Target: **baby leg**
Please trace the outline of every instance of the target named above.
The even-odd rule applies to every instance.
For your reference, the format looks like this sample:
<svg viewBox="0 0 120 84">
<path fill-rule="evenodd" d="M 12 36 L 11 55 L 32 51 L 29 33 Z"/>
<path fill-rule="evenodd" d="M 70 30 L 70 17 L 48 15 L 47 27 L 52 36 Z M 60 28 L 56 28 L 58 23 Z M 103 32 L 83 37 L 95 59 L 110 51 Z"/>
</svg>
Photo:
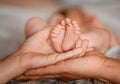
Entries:
<svg viewBox="0 0 120 84">
<path fill-rule="evenodd" d="M 91 14 L 86 14 L 85 18 L 85 22 L 86 24 L 84 25 L 88 25 L 96 28 L 103 28 L 104 26 L 98 19 L 95 15 Z"/>
<path fill-rule="evenodd" d="M 109 29 L 110 28 L 102 24 L 98 18 L 94 15 L 87 14 L 89 15 L 86 16 L 87 22 L 88 24 L 92 26 L 92 29 L 93 27 L 95 32 L 96 28 L 98 29 L 98 28 L 102 30 L 103 31 L 105 31 L 108 36 L 109 36 L 111 40 L 109 42 L 105 41 L 108 43 L 110 43 L 110 47 L 117 46 L 119 46 L 120 44 L 118 39 L 114 33 Z"/>
</svg>

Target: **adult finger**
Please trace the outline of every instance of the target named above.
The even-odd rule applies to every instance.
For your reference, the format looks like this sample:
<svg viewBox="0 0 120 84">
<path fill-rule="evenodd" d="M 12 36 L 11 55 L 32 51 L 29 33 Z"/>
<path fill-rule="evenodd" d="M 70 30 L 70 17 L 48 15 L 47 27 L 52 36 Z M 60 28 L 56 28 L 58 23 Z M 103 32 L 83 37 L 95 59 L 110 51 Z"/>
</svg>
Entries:
<svg viewBox="0 0 120 84">
<path fill-rule="evenodd" d="M 24 73 L 25 75 L 30 76 L 42 75 L 46 75 L 51 74 L 51 75 L 58 74 L 62 72 L 64 72 L 65 65 L 64 67 L 65 63 L 65 61 L 62 61 L 58 63 L 53 65 L 48 66 L 41 68 L 33 69 L 29 70 Z"/>
<path fill-rule="evenodd" d="M 82 50 L 83 48 L 83 52 L 80 54 L 79 55 L 79 56 L 83 56 L 87 50 L 88 48 L 89 41 L 85 39 L 86 40 L 82 40 L 81 45 Z"/>
<path fill-rule="evenodd" d="M 82 46 L 82 40 L 83 39 L 79 38 L 76 44 L 76 48 L 81 48 Z"/>
<path fill-rule="evenodd" d="M 37 54 L 35 53 L 32 54 L 31 57 L 29 55 L 29 59 L 30 59 L 27 65 L 28 69 L 42 67 L 49 65 L 54 64 L 58 62 L 66 59 L 71 58 L 76 55 L 80 54 L 82 51 L 82 49 L 80 48 L 76 48 L 76 49 L 63 53 L 58 54 L 58 53 L 47 55 L 42 55 L 38 53 Z"/>
<path fill-rule="evenodd" d="M 84 41 L 83 39 L 82 48 L 85 52 L 88 48 L 89 41 L 86 39 Z"/>
<path fill-rule="evenodd" d="M 104 57 L 106 55 L 104 55 L 100 52 L 99 51 L 94 49 L 94 50 L 86 53 L 86 56 L 92 56 L 96 55 L 97 56 Z"/>
<path fill-rule="evenodd" d="M 23 75 L 15 79 L 18 80 L 30 80 L 43 79 L 49 79 L 47 78 L 51 79 L 60 78 L 62 77 L 59 75 L 49 75 L 37 76 L 27 76 Z"/>
<path fill-rule="evenodd" d="M 87 52 L 94 51 L 94 48 L 93 47 L 89 47 L 87 50 Z"/>
</svg>

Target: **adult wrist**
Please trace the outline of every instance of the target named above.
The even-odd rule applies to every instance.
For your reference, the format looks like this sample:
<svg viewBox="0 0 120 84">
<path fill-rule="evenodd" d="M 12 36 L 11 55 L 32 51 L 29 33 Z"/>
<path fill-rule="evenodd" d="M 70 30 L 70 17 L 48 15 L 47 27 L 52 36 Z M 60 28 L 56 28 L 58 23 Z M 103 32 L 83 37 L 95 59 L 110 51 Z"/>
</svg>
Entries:
<svg viewBox="0 0 120 84">
<path fill-rule="evenodd" d="M 107 81 L 113 82 L 117 84 L 119 84 L 120 82 L 120 60 L 113 59 L 109 58 L 105 58 L 103 64 L 103 66 L 101 68 L 97 77 L 99 78 L 97 79 L 109 80 Z"/>
<path fill-rule="evenodd" d="M 21 54 L 18 50 L 18 52 L 16 52 L 13 54 L 9 56 L 8 57 L 1 60 L 0 61 L 0 71 L 2 72 L 0 78 L 0 84 L 5 84 L 12 79 L 20 75 L 24 72 L 24 68 L 21 67 L 20 62 Z"/>
</svg>

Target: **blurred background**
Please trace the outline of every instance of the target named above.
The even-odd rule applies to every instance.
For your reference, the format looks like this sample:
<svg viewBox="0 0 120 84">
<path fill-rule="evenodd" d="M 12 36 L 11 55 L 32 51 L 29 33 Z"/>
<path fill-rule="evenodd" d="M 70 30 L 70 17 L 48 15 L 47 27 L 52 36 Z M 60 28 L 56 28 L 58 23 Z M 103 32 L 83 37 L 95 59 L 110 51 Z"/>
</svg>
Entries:
<svg viewBox="0 0 120 84">
<path fill-rule="evenodd" d="M 105 24 L 109 26 L 118 37 L 120 40 L 120 4 L 120 0 L 0 0 L 0 58 L 1 58 L 8 55 L 14 51 L 19 48 L 20 44 L 21 45 L 25 38 L 24 29 L 26 21 L 30 18 L 36 16 L 38 16 L 42 18 L 47 21 L 48 21 L 53 14 L 57 11 L 63 8 L 68 7 L 79 7 L 83 8 L 83 10 L 92 14 L 94 14 Z"/>
</svg>

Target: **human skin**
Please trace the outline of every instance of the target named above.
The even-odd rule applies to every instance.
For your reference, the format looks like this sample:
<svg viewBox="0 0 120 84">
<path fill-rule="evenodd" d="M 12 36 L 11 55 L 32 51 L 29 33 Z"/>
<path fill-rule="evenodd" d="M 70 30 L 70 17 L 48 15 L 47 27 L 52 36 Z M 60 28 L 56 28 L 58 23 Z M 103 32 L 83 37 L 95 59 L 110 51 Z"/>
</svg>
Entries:
<svg viewBox="0 0 120 84">
<path fill-rule="evenodd" d="M 72 29 L 71 31 L 74 31 L 72 32 L 71 33 L 70 31 L 70 28 L 68 28 L 69 30 L 69 31 L 66 31 L 67 29 L 64 28 L 68 27 L 66 25 L 64 25 L 65 24 L 66 20 L 65 22 L 63 19 L 61 23 L 60 22 L 58 28 L 57 26 L 54 28 L 52 33 L 50 34 L 52 35 L 51 38 L 52 40 L 53 38 L 53 42 L 52 45 L 56 47 L 55 48 L 53 48 L 57 50 L 55 51 L 60 50 L 62 49 L 60 49 L 62 44 L 64 42 L 66 44 L 64 45 L 62 47 L 63 50 L 65 46 L 66 45 L 68 48 L 69 49 L 71 48 L 67 45 L 70 45 L 70 42 L 74 42 L 75 41 L 72 37 L 74 36 L 75 39 L 75 37 L 74 33 L 73 32 L 76 30 Z M 87 34 L 88 39 L 92 38 L 90 39 L 92 39 L 91 42 L 93 40 L 94 42 L 95 38 L 94 39 L 95 36 L 99 37 L 99 36 L 101 37 L 99 39 L 102 40 L 100 39 L 102 37 L 103 39 L 103 35 L 101 36 L 101 32 L 103 34 L 104 32 L 103 33 L 100 31 L 98 31 L 99 28 L 95 29 L 93 29 L 92 33 L 90 28 L 88 33 L 87 31 L 88 36 Z M 67 37 L 65 37 L 65 33 L 69 33 L 67 32 L 70 32 L 70 34 L 69 35 L 66 40 L 68 41 L 63 40 Z M 98 38 L 97 40 L 96 40 L 99 45 L 98 41 L 99 42 Z M 103 47 L 105 47 L 104 50 L 106 50 L 106 46 Z M 79 26 L 76 27 L 79 28 L 81 30 Z M 60 29 L 63 27 L 64 29 Z M 63 21 L 64 21 L 64 24 L 63 25 Z M 73 25 L 70 23 L 69 23 L 69 24 Z M 91 31 L 92 34 L 90 34 Z M 85 33 L 81 34 L 84 35 L 84 34 Z M 103 44 L 107 45 L 104 43 L 103 43 Z M 76 22 L 75 24 L 77 24 Z M 63 42 L 61 42 L 62 40 Z M 110 45 L 109 43 L 108 45 Z M 56 34 L 58 35 L 55 35 Z"/>
<path fill-rule="evenodd" d="M 5 84 L 12 79 L 19 76 L 20 75 L 22 75 L 25 71 L 29 69 L 41 67 L 46 66 L 50 64 L 54 64 L 59 61 L 61 61 L 65 59 L 67 59 L 71 57 L 73 57 L 78 54 L 79 54 L 80 50 L 81 49 L 76 49 L 65 53 L 57 54 L 58 53 L 50 54 L 46 55 L 34 52 L 29 52 L 25 53 L 25 52 L 18 51 L 11 55 L 7 58 L 0 60 L 0 71 L 2 72 L 0 78 L 0 84 Z"/>
<path fill-rule="evenodd" d="M 89 47 L 93 46 L 94 47 L 103 53 L 105 53 L 107 51 L 111 48 L 115 46 L 119 46 L 120 44 L 117 37 L 115 35 L 109 28 L 104 25 L 100 21 L 95 15 L 86 13 L 82 10 L 78 8 L 68 8 L 66 9 L 61 11 L 57 14 L 55 15 L 56 19 L 54 17 L 53 20 L 51 22 L 55 23 L 53 22 L 59 23 L 61 20 L 62 19 L 65 17 L 67 17 L 71 19 L 72 20 L 73 20 L 77 21 L 81 29 L 80 29 L 81 31 L 80 38 L 84 39 L 88 39 L 89 41 Z"/>
<path fill-rule="evenodd" d="M 72 49 L 74 49 L 75 46 L 77 41 L 81 38 L 79 38 L 80 34 L 80 29 L 76 21 L 72 21 L 68 18 L 66 18 L 66 19 L 61 21 L 61 24 L 57 24 L 52 30 L 50 37 L 52 45 L 54 48 L 56 52 L 63 52 L 68 51 Z"/>
<path fill-rule="evenodd" d="M 80 79 L 87 79 L 92 78 L 104 81 L 105 80 L 107 80 L 117 84 L 120 84 L 120 60 L 113 59 L 105 57 L 104 55 L 99 52 L 95 50 L 95 51 L 90 52 L 86 53 L 83 57 L 79 57 L 74 59 L 70 59 L 56 63 L 56 64 L 41 68 L 38 69 L 34 69 L 25 73 L 25 75 L 20 77 L 19 79 L 27 80 L 28 79 L 35 79 L 52 78 L 56 78 L 66 80 L 66 81 Z"/>
<path fill-rule="evenodd" d="M 80 12 L 80 10 L 78 9 L 71 9 L 67 11 L 66 10 L 67 14 L 66 17 L 68 17 L 72 19 L 74 22 L 74 20 L 78 22 L 79 23 L 80 33 L 81 31 L 80 38 L 89 40 L 89 47 L 95 47 L 95 48 L 103 53 L 104 53 L 109 49 L 114 46 L 118 46 L 119 44 L 119 42 L 117 38 L 113 33 L 112 31 L 107 28 L 106 29 L 104 25 L 102 25 L 102 23 L 93 15 L 87 14 L 82 11 Z M 52 22 L 49 24 L 54 25 L 60 24 L 61 21 L 65 19 L 65 17 L 62 17 L 64 16 L 60 14 L 56 14 L 56 16 L 55 14 L 50 22 Z M 49 25 L 46 22 L 46 21 L 41 20 L 41 23 L 45 25 Z M 63 48 L 68 45 L 68 41 L 67 43 L 63 41 L 64 44 L 62 48 Z M 31 31 L 28 27 L 27 32 L 29 33 Z M 58 52 L 64 51 L 60 49 L 59 50 L 61 51 L 55 50 Z M 63 36 L 63 37 L 65 36 L 61 33 L 62 34 L 59 36 Z M 42 24 L 36 23 L 38 26 L 38 24 L 40 25 Z M 57 42 L 60 44 L 60 42 L 63 42 L 61 41 Z M 36 30 L 36 32 L 38 28 L 39 29 L 38 27 Z M 74 41 L 69 41 L 71 42 L 75 41 L 73 40 Z M 64 31 L 63 31 L 61 32 L 66 32 Z M 59 46 L 58 43 L 57 46 Z M 67 50 L 65 49 L 64 49 L 65 51 Z M 57 30 L 59 29 L 58 27 Z M 83 13 L 81 14 L 79 13 Z M 83 16 L 85 17 L 82 17 Z"/>
<path fill-rule="evenodd" d="M 119 80 L 120 76 L 119 71 L 120 61 L 118 60 L 111 59 L 106 57 L 102 54 L 97 51 L 92 51 L 94 52 L 90 52 L 86 53 L 83 57 L 77 58 L 72 59 L 63 61 L 61 62 L 59 62 L 51 66 L 43 67 L 45 68 L 40 68 L 29 70 L 17 79 L 21 80 L 20 79 L 24 80 L 35 79 L 52 78 L 58 78 L 74 80 L 74 79 L 93 78 L 105 80 L 109 80 L 115 82 L 119 84 L 120 83 Z M 36 22 L 35 18 L 32 23 L 36 23 Z M 115 74 L 111 74 L 113 73 L 115 72 Z M 94 65 L 94 69 L 93 67 Z M 38 22 L 38 19 L 37 20 Z"/>
<path fill-rule="evenodd" d="M 64 60 L 75 56 L 83 52 L 82 48 L 80 48 L 78 47 L 68 52 L 62 53 L 55 53 L 51 47 L 49 42 L 48 42 L 50 30 L 51 30 L 51 26 L 47 26 L 49 27 L 45 27 L 42 31 L 40 28 L 40 31 L 37 30 L 36 34 L 34 29 L 32 33 L 28 35 L 26 40 L 20 48 L 15 52 L 6 58 L 5 58 L 1 60 L 0 61 L 0 71 L 2 72 L 0 78 L 0 84 L 4 84 L 8 82 L 10 80 L 21 75 L 27 70 L 34 68 L 38 68 L 52 64 L 55 64 L 56 62 Z M 36 21 L 35 17 L 33 22 L 33 18 L 30 22 L 29 20 L 26 26 L 27 27 L 33 28 L 33 29 L 39 26 L 39 28 L 42 26 L 37 25 L 36 27 L 36 23 L 35 25 L 34 21 Z M 85 44 L 84 47 L 88 47 L 87 46 L 87 44 Z M 84 48 L 86 49 L 88 48 Z M 31 24 L 33 25 L 30 25 Z"/>
<path fill-rule="evenodd" d="M 101 28 L 97 28 L 89 25 L 89 26 L 88 28 L 86 23 L 86 27 L 85 25 L 83 29 L 83 25 L 82 27 L 79 23 L 79 27 L 76 28 L 79 28 L 81 34 L 79 36 L 80 38 L 89 40 L 89 47 L 94 47 L 103 53 L 105 53 L 110 47 L 110 35 L 109 34 L 105 29 Z M 66 38 L 69 39 L 68 42 L 66 41 L 67 42 L 63 41 L 64 45 L 62 47 L 64 50 L 64 46 L 65 47 L 70 44 L 71 41 L 72 43 L 71 39 L 72 41 L 72 38 Z M 64 34 L 64 40 L 66 36 Z M 77 21 L 75 20 L 77 19 L 73 20 L 71 21 Z M 69 31 L 71 29 L 69 28 L 68 28 Z M 66 28 L 64 29 L 66 30 L 68 29 Z M 62 38 L 63 33 L 61 36 Z M 64 26 L 66 27 L 66 25 Z M 102 32 L 102 36 L 101 34 Z M 60 40 L 59 42 L 61 42 Z M 59 46 L 58 44 L 57 46 Z M 74 42 L 74 39 L 73 40 Z M 55 46 L 55 43 L 54 44 Z"/>
</svg>

